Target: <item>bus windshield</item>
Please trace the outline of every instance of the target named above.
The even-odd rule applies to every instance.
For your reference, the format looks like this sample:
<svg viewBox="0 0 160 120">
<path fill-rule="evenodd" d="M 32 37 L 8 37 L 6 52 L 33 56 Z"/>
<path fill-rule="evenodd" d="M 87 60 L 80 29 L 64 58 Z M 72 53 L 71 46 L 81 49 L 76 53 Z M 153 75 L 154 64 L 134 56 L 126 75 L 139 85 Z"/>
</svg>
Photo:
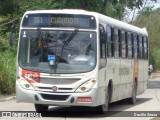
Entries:
<svg viewBox="0 0 160 120">
<path fill-rule="evenodd" d="M 49 30 L 23 30 L 22 29 L 20 38 L 19 57 L 19 64 L 22 68 L 39 72 L 52 73 L 74 73 L 87 72 L 93 70 L 96 64 L 96 33 L 94 32 L 82 31 L 76 30 L 72 31 L 58 30 L 53 31 Z"/>
</svg>

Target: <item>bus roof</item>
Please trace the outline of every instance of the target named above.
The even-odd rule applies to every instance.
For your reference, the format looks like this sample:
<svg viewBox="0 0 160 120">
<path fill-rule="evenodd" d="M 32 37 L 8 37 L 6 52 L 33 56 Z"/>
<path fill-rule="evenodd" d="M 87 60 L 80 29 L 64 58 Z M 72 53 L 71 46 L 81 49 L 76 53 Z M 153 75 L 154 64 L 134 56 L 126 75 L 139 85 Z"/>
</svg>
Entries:
<svg viewBox="0 0 160 120">
<path fill-rule="evenodd" d="M 123 22 L 107 16 L 101 14 L 96 12 L 92 12 L 84 10 L 76 9 L 62 9 L 58 10 L 38 10 L 32 11 L 28 11 L 23 15 L 27 14 L 31 14 L 46 13 L 53 13 L 68 14 L 66 13 L 73 14 L 77 14 L 92 15 L 94 16 L 100 21 L 107 24 L 108 25 L 112 27 L 116 27 L 117 28 L 126 30 L 131 31 L 135 33 L 140 34 L 147 36 L 148 36 L 148 34 L 146 28 L 140 28 L 127 23 Z"/>
<path fill-rule="evenodd" d="M 146 28 L 140 28 L 130 24 L 117 20 L 107 16 L 100 14 L 98 14 L 98 17 L 101 22 L 105 23 L 110 26 L 113 27 L 121 29 L 127 30 L 134 33 L 141 34 L 147 36 L 148 36 L 148 34 Z"/>
</svg>

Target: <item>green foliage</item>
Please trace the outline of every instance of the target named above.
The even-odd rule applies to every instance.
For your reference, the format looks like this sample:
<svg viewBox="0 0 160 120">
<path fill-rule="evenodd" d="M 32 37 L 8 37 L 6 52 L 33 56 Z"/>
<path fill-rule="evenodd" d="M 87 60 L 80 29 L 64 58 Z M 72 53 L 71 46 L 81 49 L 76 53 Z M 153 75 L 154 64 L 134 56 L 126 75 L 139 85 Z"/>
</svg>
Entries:
<svg viewBox="0 0 160 120">
<path fill-rule="evenodd" d="M 11 33 L 7 32 L 5 36 L 1 34 L 0 35 L 0 93 L 5 94 L 10 94 L 14 92 L 15 92 L 15 83 L 16 67 L 15 62 L 16 64 L 16 45 L 12 47 L 10 47 L 9 42 L 9 34 Z"/>
<path fill-rule="evenodd" d="M 153 7 L 153 6 L 149 7 L 145 7 L 141 12 L 140 10 L 138 14 L 142 15 L 147 16 L 152 13 Z"/>
<path fill-rule="evenodd" d="M 154 67 L 155 70 L 160 70 L 160 48 L 155 48 L 151 51 L 150 56 L 150 62 Z"/>
<path fill-rule="evenodd" d="M 0 37 L 0 50 L 2 51 L 6 51 L 10 46 L 9 47 L 9 42 L 1 36 Z"/>
<path fill-rule="evenodd" d="M 160 16 L 160 9 L 159 9 L 152 11 L 147 11 L 149 10 L 145 11 L 141 12 L 141 13 L 133 23 L 133 24 L 142 28 L 145 28 L 143 27 L 147 28 L 148 32 L 149 39 L 150 51 L 153 51 L 153 48 L 159 48 L 160 46 L 158 43 L 160 42 L 160 33 L 159 35 L 160 31 L 160 22 L 159 24 L 160 19 L 159 14 Z"/>
<path fill-rule="evenodd" d="M 151 8 L 147 8 L 145 9 L 139 13 L 139 15 L 135 21 L 134 20 L 133 24 L 142 28 L 147 28 L 149 39 L 149 51 L 150 55 L 149 59 L 150 63 L 154 65 L 155 69 L 160 70 L 160 43 L 159 45 L 160 41 L 160 21 L 159 23 L 160 19 L 160 9 L 157 9 L 153 11 L 152 12 Z"/>
<path fill-rule="evenodd" d="M 9 14 L 12 15 L 17 12 L 18 12 L 19 7 L 17 3 L 19 1 L 11 0 L 0 0 L 0 15 L 4 15 L 5 16 Z"/>
<path fill-rule="evenodd" d="M 0 52 L 0 93 L 7 94 L 9 94 L 15 92 L 15 81 L 16 77 L 15 75 L 16 71 L 15 64 L 16 63 L 15 56 L 11 51 L 7 51 L 3 52 Z"/>
</svg>

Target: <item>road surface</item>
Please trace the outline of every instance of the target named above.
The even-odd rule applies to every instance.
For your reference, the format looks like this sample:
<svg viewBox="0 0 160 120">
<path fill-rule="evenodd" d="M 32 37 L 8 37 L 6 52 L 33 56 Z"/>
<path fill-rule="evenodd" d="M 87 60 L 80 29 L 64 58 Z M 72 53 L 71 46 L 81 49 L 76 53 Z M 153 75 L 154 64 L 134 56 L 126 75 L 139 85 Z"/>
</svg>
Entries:
<svg viewBox="0 0 160 120">
<path fill-rule="evenodd" d="M 13 119 L 18 120 L 37 120 L 41 119 L 48 120 L 52 119 L 53 120 L 99 120 L 149 120 L 155 117 L 157 114 L 160 115 L 160 78 L 153 78 L 155 79 L 150 79 L 148 85 L 148 89 L 142 94 L 138 96 L 137 97 L 137 101 L 135 105 L 131 105 L 126 102 L 126 100 L 121 101 L 110 104 L 109 111 L 113 111 L 111 115 L 110 112 L 108 112 L 103 115 L 96 114 L 91 112 L 87 113 L 83 113 L 83 111 L 91 109 L 91 108 L 71 107 L 53 107 L 55 106 L 49 107 L 49 111 L 52 112 L 54 112 L 52 115 L 52 117 L 33 118 L 32 116 L 31 118 L 19 117 L 11 118 L 1 117 L 0 120 L 4 120 L 8 119 L 13 120 Z M 27 103 L 16 103 L 16 101 L 15 100 L 12 100 L 8 101 L 0 102 L 0 111 L 35 111 L 33 104 Z M 55 113 L 55 112 L 64 111 L 62 112 L 67 114 L 59 114 Z M 75 113 L 73 114 L 69 112 L 67 112 L 71 110 L 75 111 Z M 146 111 L 148 112 L 143 112 Z"/>
</svg>

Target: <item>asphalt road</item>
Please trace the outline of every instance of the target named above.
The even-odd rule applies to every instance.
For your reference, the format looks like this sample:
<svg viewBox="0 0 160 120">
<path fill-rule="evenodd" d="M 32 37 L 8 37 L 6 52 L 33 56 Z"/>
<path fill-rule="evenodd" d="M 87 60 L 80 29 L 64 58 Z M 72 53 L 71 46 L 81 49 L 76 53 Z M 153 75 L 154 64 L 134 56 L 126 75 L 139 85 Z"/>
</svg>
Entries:
<svg viewBox="0 0 160 120">
<path fill-rule="evenodd" d="M 39 119 L 50 120 L 48 119 L 57 120 L 97 120 L 95 119 L 104 120 L 149 120 L 155 117 L 157 116 L 155 115 L 160 115 L 160 78 L 153 78 L 155 79 L 150 79 L 148 85 L 148 89 L 142 94 L 138 96 L 137 97 L 137 101 L 135 105 L 132 105 L 128 104 L 126 100 L 124 100 L 110 104 L 109 111 L 110 112 L 107 112 L 103 115 L 98 114 L 93 111 L 93 108 L 84 107 L 86 108 L 81 107 L 53 107 L 55 106 L 49 107 L 49 111 L 50 111 L 48 114 L 52 116 L 51 117 L 36 117 L 25 118 L 27 117 L 16 117 L 12 118 L 8 117 L 0 117 L 0 120 L 4 120 L 8 119 L 13 120 L 13 119 L 18 120 L 35 120 Z M 16 103 L 16 101 L 14 100 L 9 100 L 11 101 L 6 101 L 0 102 L 0 111 L 20 111 L 18 112 L 25 111 L 35 111 L 34 106 L 33 104 L 27 103 Z M 86 109 L 89 111 L 91 110 L 92 112 L 84 113 L 83 111 L 86 111 Z M 74 111 L 74 115 L 72 112 L 67 112 L 70 111 Z M 43 116 L 43 114 L 39 114 L 40 116 L 42 115 Z M 52 113 L 51 115 L 50 112 Z"/>
</svg>

